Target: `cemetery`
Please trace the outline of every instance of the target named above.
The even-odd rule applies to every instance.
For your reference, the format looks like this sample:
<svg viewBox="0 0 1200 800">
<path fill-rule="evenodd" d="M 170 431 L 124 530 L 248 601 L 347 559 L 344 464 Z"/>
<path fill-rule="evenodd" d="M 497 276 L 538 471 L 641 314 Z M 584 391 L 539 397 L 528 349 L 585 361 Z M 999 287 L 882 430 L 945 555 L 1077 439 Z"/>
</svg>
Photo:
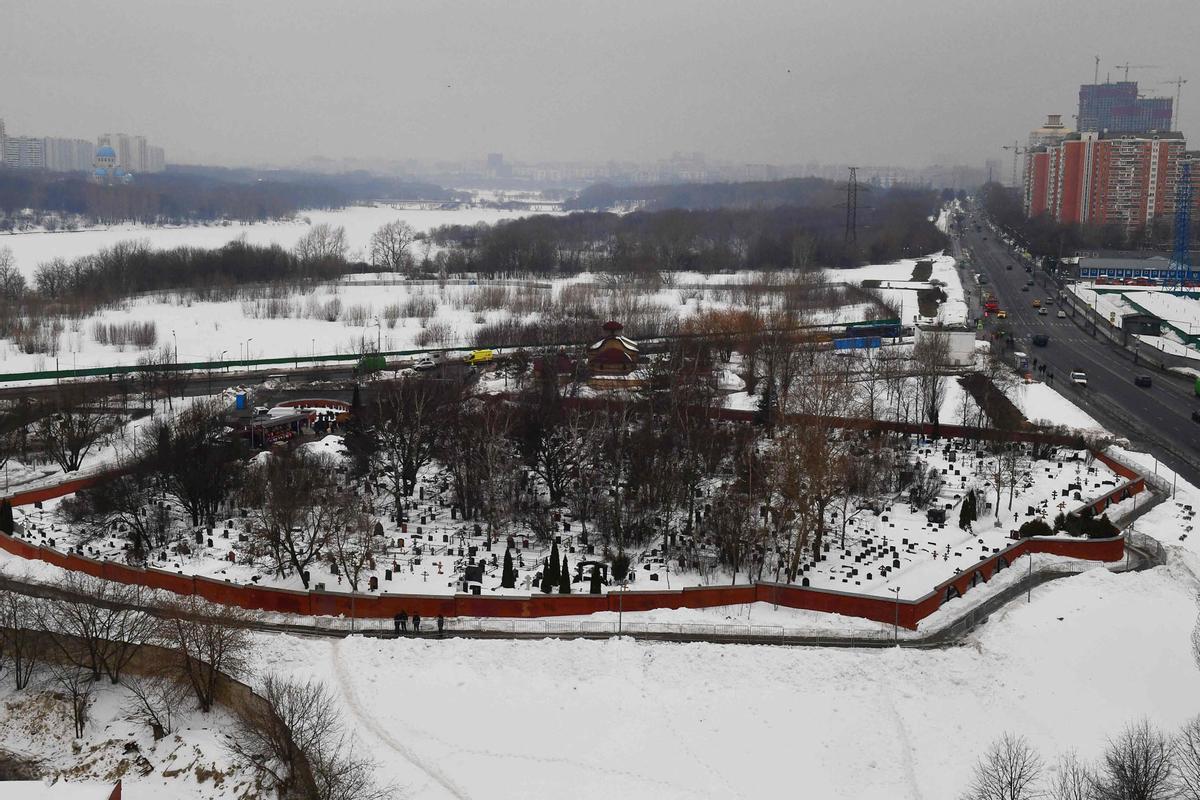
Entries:
<svg viewBox="0 0 1200 800">
<path fill-rule="evenodd" d="M 770 539 L 776 512 L 764 502 L 737 523 L 760 533 L 739 538 L 757 548 L 737 574 L 728 562 L 728 495 L 719 476 L 700 480 L 687 510 L 650 519 L 651 533 L 640 546 L 622 551 L 628 563 L 622 576 L 613 539 L 596 519 L 584 520 L 564 505 L 549 507 L 545 487 L 532 470 L 516 469 L 517 506 L 511 519 L 498 529 L 480 507 L 465 517 L 445 466 L 433 462 L 421 469 L 412 493 L 394 502 L 384 479 L 354 478 L 341 436 L 331 435 L 300 447 L 318 455 L 333 494 L 351 496 L 368 517 L 367 530 L 352 540 L 352 558 L 345 558 L 346 542 L 330 537 L 301 573 L 273 566 L 263 546 L 264 510 L 245 506 L 236 492 L 220 503 L 210 523 L 192 527 L 183 508 L 169 498 L 157 498 L 147 510 L 172 537 L 146 554 L 145 566 L 161 573 L 200 577 L 244 587 L 402 598 L 525 597 L 620 593 L 634 604 L 641 593 L 774 582 L 899 601 L 915 601 L 1033 533 L 1074 540 L 1055 519 L 1121 499 L 1142 488 L 1085 449 L 1022 443 L 1001 449 L 966 440 L 898 436 L 893 442 L 901 491 L 869 497 L 842 497 L 825 508 L 823 541 L 815 551 L 808 539 L 799 546 L 794 575 L 789 575 L 794 539 Z M 29 544 L 102 562 L 126 563 L 131 555 L 130 524 L 124 517 L 109 519 L 102 529 L 69 520 L 70 498 L 16 508 L 17 537 Z M 582 606 L 565 606 L 559 613 L 581 613 Z"/>
</svg>

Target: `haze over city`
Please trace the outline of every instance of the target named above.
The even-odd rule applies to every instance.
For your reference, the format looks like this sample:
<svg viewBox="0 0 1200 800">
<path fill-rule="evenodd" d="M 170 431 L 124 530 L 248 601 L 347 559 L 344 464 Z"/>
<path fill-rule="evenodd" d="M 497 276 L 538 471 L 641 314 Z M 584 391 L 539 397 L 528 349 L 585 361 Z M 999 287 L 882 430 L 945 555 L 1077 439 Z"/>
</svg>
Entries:
<svg viewBox="0 0 1200 800">
<path fill-rule="evenodd" d="M 1049 113 L 1074 114 L 1077 85 L 1092 80 L 1094 53 L 1101 56 L 1100 78 L 1121 76 L 1113 66 L 1127 62 L 1160 66 L 1130 71 L 1146 93 L 1174 94 L 1162 81 L 1200 73 L 1200 55 L 1189 32 L 1200 26 L 1200 9 L 1192 0 L 1068 3 L 814 2 L 607 2 L 355 3 L 352 7 L 300 0 L 187 4 L 132 0 L 115 5 L 72 0 L 64 3 L 19 3 L 8 9 L 0 33 L 0 113 L 14 129 L 68 137 L 106 130 L 142 130 L 181 163 L 290 164 L 313 156 L 391 159 L 476 157 L 493 150 L 526 161 L 653 160 L 677 151 L 702 151 L 712 159 L 759 163 L 981 164 Z M 1200 128 L 1200 84 L 1184 88 L 1181 128 Z"/>
</svg>

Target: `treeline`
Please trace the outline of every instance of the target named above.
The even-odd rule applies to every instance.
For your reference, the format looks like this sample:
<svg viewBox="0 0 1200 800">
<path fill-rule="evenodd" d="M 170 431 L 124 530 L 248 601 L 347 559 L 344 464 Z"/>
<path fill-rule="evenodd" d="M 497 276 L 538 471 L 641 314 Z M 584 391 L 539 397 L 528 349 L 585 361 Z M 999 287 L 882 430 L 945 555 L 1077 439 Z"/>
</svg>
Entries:
<svg viewBox="0 0 1200 800">
<path fill-rule="evenodd" d="M 71 261 L 60 258 L 41 264 L 35 272 L 33 286 L 41 300 L 87 306 L 106 303 L 144 292 L 183 289 L 193 290 L 204 296 L 241 284 L 332 279 L 344 273 L 346 264 L 339 258 L 303 258 L 276 245 L 262 246 L 235 240 L 218 249 L 187 247 L 154 250 L 147 242 L 127 241 Z"/>
<path fill-rule="evenodd" d="M 269 182 L 316 187 L 337 192 L 349 201 L 371 201 L 379 199 L 437 201 L 465 200 L 470 198 L 470 193 L 454 191 L 428 182 L 379 175 L 360 170 L 332 174 L 316 173 L 300 170 L 277 169 L 229 168 L 194 165 L 172 165 L 167 173 L 229 184 L 250 184 Z"/>
<path fill-rule="evenodd" d="M 1016 235 L 1033 255 L 1056 258 L 1072 256 L 1082 251 L 1109 250 L 1153 250 L 1163 252 L 1170 251 L 1173 246 L 1173 219 L 1167 214 L 1158 215 L 1147 225 L 1128 231 L 1121 225 L 1084 225 L 1060 223 L 1046 212 L 1033 218 L 1026 218 L 1021 198 L 1016 192 L 997 183 L 987 183 L 980 189 L 980 198 L 985 211 L 996 224 Z M 1200 246 L 1200 225 L 1191 230 L 1192 248 Z"/>
<path fill-rule="evenodd" d="M 6 221 L 27 210 L 74 215 L 99 223 L 133 222 L 149 224 L 176 224 L 188 222 L 228 220 L 250 221 L 289 217 L 304 209 L 341 207 L 354 202 L 381 197 L 436 200 L 453 199 L 456 194 L 436 186 L 360 176 L 316 176 L 303 173 L 267 174 L 253 178 L 245 172 L 204 169 L 174 169 L 165 173 L 139 174 L 130 184 L 106 185 L 94 184 L 81 174 L 67 174 L 30 170 L 0 170 L 0 209 Z"/>
<path fill-rule="evenodd" d="M 830 206 L 845 200 L 845 184 L 817 178 L 798 178 L 775 181 L 620 186 L 606 183 L 591 185 L 564 205 L 570 210 L 605 210 L 620 207 L 637 207 L 645 210 L 739 208 L 767 208 L 781 206 Z"/>
<path fill-rule="evenodd" d="M 666 270 L 726 271 L 730 270 L 823 267 L 878 263 L 944 249 L 948 240 L 931 222 L 941 198 L 933 191 L 893 190 L 872 199 L 872 207 L 858 209 L 857 242 L 845 239 L 845 212 L 832 204 L 743 208 L 675 209 L 629 213 L 582 212 L 560 217 L 538 216 L 505 222 L 492 226 L 447 226 L 430 233 L 433 240 L 446 249 L 439 253 L 439 268 L 452 272 L 468 271 L 488 274 L 541 273 L 591 271 L 638 272 Z"/>
</svg>

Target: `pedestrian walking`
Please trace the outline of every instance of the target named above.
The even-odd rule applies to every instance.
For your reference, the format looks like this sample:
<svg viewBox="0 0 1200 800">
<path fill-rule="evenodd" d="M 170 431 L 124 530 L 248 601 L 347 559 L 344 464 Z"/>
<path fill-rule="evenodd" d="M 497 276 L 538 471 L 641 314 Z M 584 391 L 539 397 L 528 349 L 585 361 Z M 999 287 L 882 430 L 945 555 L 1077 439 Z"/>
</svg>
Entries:
<svg viewBox="0 0 1200 800">
<path fill-rule="evenodd" d="M 397 637 L 399 637 L 401 630 L 401 616 L 398 612 L 393 618 L 394 626 L 394 632 Z"/>
<path fill-rule="evenodd" d="M 445 621 L 443 615 L 439 614 L 437 618 L 438 635 L 440 639 L 443 634 Z"/>
<path fill-rule="evenodd" d="M 397 616 L 400 631 L 405 632 L 407 631 L 408 616 L 406 610 L 401 610 Z"/>
<path fill-rule="evenodd" d="M 412 617 L 413 629 L 414 633 L 419 633 L 421 618 L 419 614 L 414 614 Z"/>
</svg>

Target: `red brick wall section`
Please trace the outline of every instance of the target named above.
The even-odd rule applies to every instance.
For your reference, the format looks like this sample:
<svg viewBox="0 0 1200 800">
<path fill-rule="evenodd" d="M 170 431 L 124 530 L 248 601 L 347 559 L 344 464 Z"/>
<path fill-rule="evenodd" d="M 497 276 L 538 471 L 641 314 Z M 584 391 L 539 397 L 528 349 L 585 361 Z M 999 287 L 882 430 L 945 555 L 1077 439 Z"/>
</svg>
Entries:
<svg viewBox="0 0 1200 800">
<path fill-rule="evenodd" d="M 487 617 L 526 618 L 589 614 L 601 611 L 642 611 L 666 608 L 702 608 L 764 601 L 795 608 L 864 618 L 890 624 L 897 619 L 897 603 L 889 598 L 770 583 L 732 586 L 690 587 L 678 590 L 614 592 L 606 595 L 575 594 L 569 595 L 492 596 L 372 595 L 296 591 L 235 584 L 203 577 L 192 577 L 155 569 L 141 569 L 113 562 L 101 562 L 32 545 L 16 538 L 0 535 L 0 547 L 14 555 L 84 572 L 115 581 L 201 597 L 211 602 L 270 612 L 364 618 L 390 618 L 401 611 L 433 619 L 440 615 Z M 1030 551 L 1098 561 L 1117 561 L 1124 557 L 1124 539 L 1118 538 L 1100 540 L 1041 538 L 1021 541 L 941 585 L 923 599 L 899 602 L 899 624 L 910 629 L 940 606 L 950 585 L 954 585 L 962 595 L 969 591 L 975 570 L 990 581 L 1001 554 L 1010 561 Z"/>
</svg>

